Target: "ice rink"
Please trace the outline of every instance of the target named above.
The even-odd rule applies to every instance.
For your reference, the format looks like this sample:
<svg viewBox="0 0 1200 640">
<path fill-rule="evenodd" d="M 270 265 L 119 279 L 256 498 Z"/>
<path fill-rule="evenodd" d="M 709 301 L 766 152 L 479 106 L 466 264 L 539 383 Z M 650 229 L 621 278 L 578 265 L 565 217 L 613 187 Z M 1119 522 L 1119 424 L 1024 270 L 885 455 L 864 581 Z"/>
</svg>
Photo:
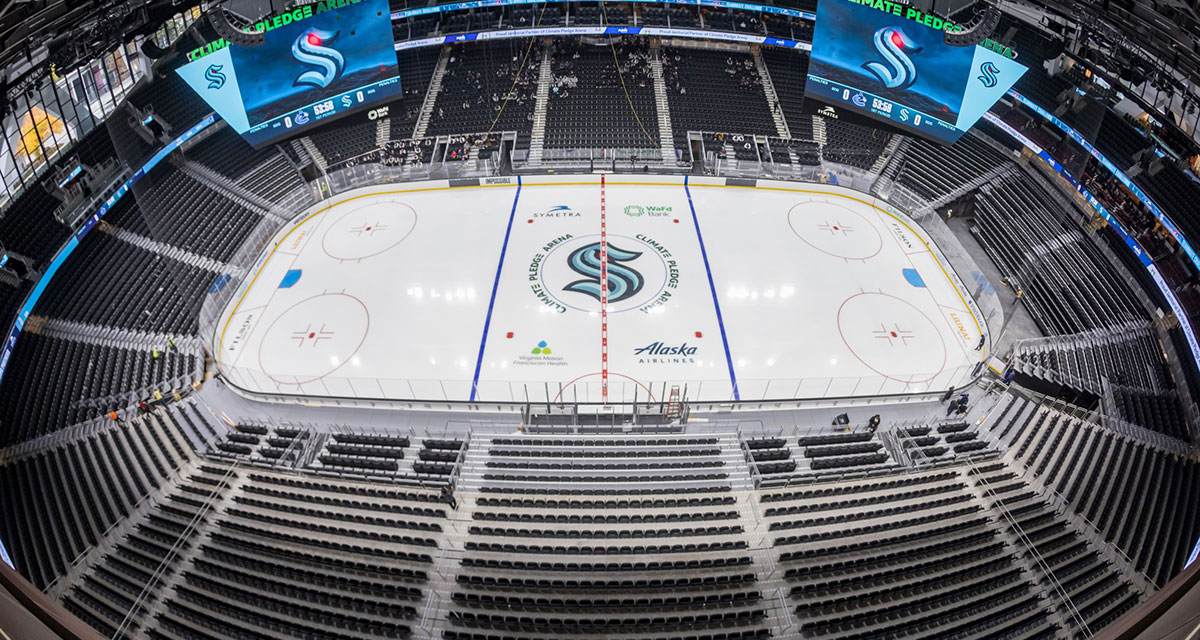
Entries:
<svg viewBox="0 0 1200 640">
<path fill-rule="evenodd" d="M 756 187 L 726 186 L 721 179 L 589 176 L 488 179 L 489 184 L 451 187 L 445 181 L 381 186 L 341 194 L 304 212 L 280 231 L 231 298 L 211 338 L 219 367 L 232 383 L 252 393 L 427 400 L 619 402 L 660 398 L 676 385 L 693 400 L 714 401 L 862 396 L 940 390 L 964 381 L 988 349 L 976 350 L 985 328 L 976 306 L 950 266 L 915 222 L 871 196 L 835 186 L 759 181 Z"/>
</svg>

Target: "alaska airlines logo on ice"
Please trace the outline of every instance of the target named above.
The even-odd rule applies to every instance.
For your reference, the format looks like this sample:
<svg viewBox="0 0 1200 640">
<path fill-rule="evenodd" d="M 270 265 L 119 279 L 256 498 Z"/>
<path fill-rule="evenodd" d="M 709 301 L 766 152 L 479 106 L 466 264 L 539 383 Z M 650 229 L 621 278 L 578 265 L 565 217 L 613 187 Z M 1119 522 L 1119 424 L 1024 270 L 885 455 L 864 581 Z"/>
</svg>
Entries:
<svg viewBox="0 0 1200 640">
<path fill-rule="evenodd" d="M 978 76 L 978 80 L 987 88 L 991 88 L 996 86 L 998 82 L 996 75 L 1000 70 L 992 61 L 986 61 L 980 65 L 979 71 L 982 75 Z"/>
<path fill-rule="evenodd" d="M 659 340 L 646 346 L 634 349 L 634 355 L 638 357 L 638 364 L 695 363 L 694 357 L 698 349 L 694 346 L 690 346 L 685 342 L 677 346 L 672 346 Z"/>
<path fill-rule="evenodd" d="M 581 214 L 572 210 L 567 205 L 560 205 L 551 208 L 544 212 L 534 213 L 532 217 L 537 218 L 550 218 L 573 217 L 581 217 Z"/>
<path fill-rule="evenodd" d="M 907 89 L 917 80 L 917 72 L 909 54 L 919 53 L 924 48 L 917 46 L 899 27 L 889 26 L 877 30 L 873 37 L 875 47 L 887 65 L 877 61 L 866 62 L 862 66 L 869 71 L 889 89 Z"/>
<path fill-rule="evenodd" d="M 294 80 L 293 86 L 308 85 L 318 88 L 326 88 L 341 74 L 345 66 L 345 59 L 339 51 L 324 45 L 337 38 L 340 31 L 331 32 L 312 27 L 302 32 L 294 42 L 291 49 L 293 57 L 302 64 L 319 67 L 321 71 L 309 70 L 302 73 Z"/>
<path fill-rule="evenodd" d="M 223 65 L 213 64 L 206 69 L 204 76 L 209 83 L 207 89 L 218 89 L 222 88 L 228 78 L 222 71 Z"/>
<path fill-rule="evenodd" d="M 617 303 L 632 297 L 641 291 L 644 285 L 644 278 L 640 272 L 622 263 L 637 259 L 643 253 L 626 251 L 609 243 L 607 247 L 607 278 L 608 302 Z M 568 258 L 568 267 L 585 278 L 570 283 L 564 287 L 564 291 L 578 292 L 591 296 L 599 301 L 603 298 L 599 280 L 602 274 L 600 254 L 602 243 L 596 242 L 573 251 Z"/>
</svg>

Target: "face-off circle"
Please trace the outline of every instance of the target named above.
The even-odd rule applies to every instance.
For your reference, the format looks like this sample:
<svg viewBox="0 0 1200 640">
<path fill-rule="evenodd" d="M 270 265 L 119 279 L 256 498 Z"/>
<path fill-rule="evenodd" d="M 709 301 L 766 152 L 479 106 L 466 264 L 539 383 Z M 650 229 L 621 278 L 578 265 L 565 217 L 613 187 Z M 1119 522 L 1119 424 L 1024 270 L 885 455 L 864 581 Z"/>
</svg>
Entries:
<svg viewBox="0 0 1200 640">
<path fill-rule="evenodd" d="M 417 214 L 411 206 L 394 199 L 380 199 L 353 207 L 335 220 L 323 234 L 321 243 L 324 253 L 337 260 L 348 261 L 360 260 L 382 254 L 404 241 L 411 233 L 417 221 Z"/>
<path fill-rule="evenodd" d="M 370 315 L 366 307 L 358 298 L 342 293 L 328 293 L 314 296 L 298 302 L 279 315 L 267 329 L 259 346 L 259 364 L 262 371 L 274 381 L 283 385 L 299 385 L 315 381 L 332 373 L 354 358 L 365 340 L 370 326 Z"/>
<path fill-rule="evenodd" d="M 798 238 L 816 250 L 831 256 L 848 260 L 867 260 L 879 254 L 883 245 L 883 238 L 872 222 L 852 209 L 836 202 L 808 199 L 795 204 L 788 212 L 788 224 Z"/>
<path fill-rule="evenodd" d="M 663 305 L 672 297 L 671 291 L 678 285 L 679 269 L 677 261 L 666 247 L 644 234 L 633 237 L 609 234 L 607 240 L 608 311 L 612 314 Z M 601 309 L 601 244 L 599 234 L 576 237 L 556 243 L 545 252 L 536 254 L 530 266 L 532 291 L 543 303 L 555 308 L 598 313 Z"/>
<path fill-rule="evenodd" d="M 838 309 L 837 322 L 844 343 L 859 361 L 876 373 L 896 381 L 919 383 L 930 381 L 944 370 L 947 358 L 946 345 L 935 324 L 917 307 L 898 297 L 882 293 L 859 293 L 845 300 Z"/>
</svg>

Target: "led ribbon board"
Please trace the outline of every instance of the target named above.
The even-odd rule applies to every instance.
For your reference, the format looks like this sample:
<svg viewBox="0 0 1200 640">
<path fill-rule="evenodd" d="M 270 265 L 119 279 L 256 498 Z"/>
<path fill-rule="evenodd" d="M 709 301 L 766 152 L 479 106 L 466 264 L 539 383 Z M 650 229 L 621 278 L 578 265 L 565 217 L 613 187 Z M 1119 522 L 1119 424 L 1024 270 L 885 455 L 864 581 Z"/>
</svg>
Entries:
<svg viewBox="0 0 1200 640">
<path fill-rule="evenodd" d="M 805 97 L 887 123 L 903 132 L 950 144 L 967 131 L 1021 76 L 1027 69 L 989 45 L 957 47 L 944 44 L 944 32 L 961 30 L 960 26 L 903 5 L 883 0 L 819 0 Z"/>
<path fill-rule="evenodd" d="M 788 8 L 727 0 L 631 0 L 636 3 L 653 4 L 673 4 L 703 7 L 724 8 L 788 16 L 800 19 L 811 20 L 815 19 L 815 14 Z M 392 13 L 391 20 L 398 20 L 431 14 L 480 8 L 511 6 L 531 4 L 543 4 L 545 0 L 469 0 L 463 2 L 408 9 Z"/>
<path fill-rule="evenodd" d="M 394 48 L 398 51 L 430 46 L 476 41 L 549 36 L 609 35 L 636 35 L 720 40 L 806 50 L 812 49 L 808 43 L 794 40 L 752 34 L 663 27 L 597 26 L 577 27 L 542 27 L 456 34 L 402 41 L 395 43 Z"/>
<path fill-rule="evenodd" d="M 306 5 L 258 23 L 257 29 L 265 32 L 263 45 L 249 47 L 226 45 L 183 66 L 177 72 L 231 127 L 256 148 L 333 119 L 397 97 L 402 93 L 387 0 L 342 0 Z"/>
</svg>

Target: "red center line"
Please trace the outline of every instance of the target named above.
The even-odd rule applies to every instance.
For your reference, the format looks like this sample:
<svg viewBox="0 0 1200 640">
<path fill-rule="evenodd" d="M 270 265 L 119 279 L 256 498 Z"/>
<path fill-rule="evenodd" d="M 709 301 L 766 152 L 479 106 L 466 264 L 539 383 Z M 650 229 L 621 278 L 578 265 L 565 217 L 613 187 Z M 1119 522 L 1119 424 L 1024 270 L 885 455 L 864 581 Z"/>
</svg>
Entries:
<svg viewBox="0 0 1200 640">
<path fill-rule="evenodd" d="M 602 394 L 602 401 L 607 404 L 609 395 L 608 339 L 607 311 L 608 301 L 607 244 L 606 226 L 605 176 L 601 173 L 601 197 L 600 210 L 601 230 L 600 251 L 601 273 L 600 279 L 601 295 L 601 322 Z"/>
</svg>

